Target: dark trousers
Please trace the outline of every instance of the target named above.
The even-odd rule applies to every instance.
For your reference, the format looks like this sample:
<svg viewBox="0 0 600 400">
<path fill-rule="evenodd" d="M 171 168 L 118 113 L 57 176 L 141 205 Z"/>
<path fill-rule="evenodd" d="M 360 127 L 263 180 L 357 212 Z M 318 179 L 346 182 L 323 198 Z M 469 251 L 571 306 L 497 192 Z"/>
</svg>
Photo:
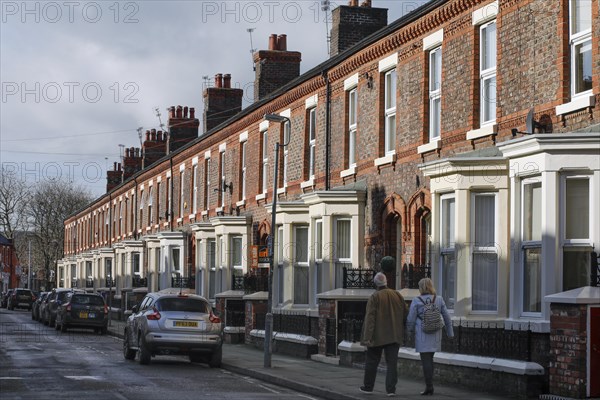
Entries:
<svg viewBox="0 0 600 400">
<path fill-rule="evenodd" d="M 375 382 L 378 367 L 381 357 L 383 351 L 384 353 L 387 366 L 386 371 L 386 393 L 395 393 L 398 378 L 397 373 L 397 368 L 398 352 L 401 344 L 396 343 L 392 343 L 386 345 L 374 347 L 367 347 L 365 368 L 364 381 L 364 385 L 367 390 L 373 390 Z"/>
<path fill-rule="evenodd" d="M 424 352 L 419 354 L 422 362 L 423 372 L 427 388 L 433 387 L 433 379 L 434 363 L 433 365 L 434 352 Z"/>
</svg>

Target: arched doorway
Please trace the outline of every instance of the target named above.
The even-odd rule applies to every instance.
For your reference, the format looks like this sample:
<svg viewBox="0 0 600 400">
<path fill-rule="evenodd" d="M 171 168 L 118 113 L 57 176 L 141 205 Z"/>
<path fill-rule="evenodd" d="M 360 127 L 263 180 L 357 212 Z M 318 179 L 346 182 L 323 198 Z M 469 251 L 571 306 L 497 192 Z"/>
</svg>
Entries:
<svg viewBox="0 0 600 400">
<path fill-rule="evenodd" d="M 394 258 L 396 262 L 396 267 L 394 271 L 386 273 L 388 281 L 388 287 L 395 289 L 399 286 L 400 273 L 403 260 L 403 224 L 407 218 L 405 218 L 406 208 L 405 203 L 401 196 L 395 193 L 393 193 L 384 200 L 383 209 L 381 214 L 382 226 L 382 240 L 383 256 L 390 256 Z"/>
</svg>

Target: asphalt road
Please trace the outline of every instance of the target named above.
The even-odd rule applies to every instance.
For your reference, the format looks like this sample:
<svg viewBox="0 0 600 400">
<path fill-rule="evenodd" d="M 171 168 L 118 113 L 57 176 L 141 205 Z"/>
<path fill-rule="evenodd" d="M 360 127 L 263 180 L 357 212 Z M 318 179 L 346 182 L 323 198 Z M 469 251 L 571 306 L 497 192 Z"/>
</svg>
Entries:
<svg viewBox="0 0 600 400">
<path fill-rule="evenodd" d="M 211 369 L 207 365 L 190 363 L 186 357 L 156 357 L 149 366 L 143 366 L 134 361 L 125 361 L 122 354 L 122 339 L 96 334 L 90 330 L 76 330 L 63 333 L 32 320 L 29 311 L 0 309 L 0 396 L 1 400 L 24 399 L 136 399 L 180 400 L 204 398 L 217 399 L 319 399 L 281 387 L 269 384 L 220 369 Z"/>
</svg>

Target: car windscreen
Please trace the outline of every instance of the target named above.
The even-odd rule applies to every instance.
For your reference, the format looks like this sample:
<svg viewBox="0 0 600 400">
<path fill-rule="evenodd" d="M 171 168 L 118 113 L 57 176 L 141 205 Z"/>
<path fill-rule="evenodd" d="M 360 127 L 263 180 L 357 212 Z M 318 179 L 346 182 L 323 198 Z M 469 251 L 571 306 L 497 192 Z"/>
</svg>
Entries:
<svg viewBox="0 0 600 400">
<path fill-rule="evenodd" d="M 102 306 L 104 305 L 104 301 L 102 297 L 98 296 L 82 295 L 73 295 L 70 301 L 72 304 L 93 305 Z"/>
<path fill-rule="evenodd" d="M 24 297 L 32 297 L 32 295 L 31 291 L 27 290 L 17 290 L 16 293 L 17 296 Z"/>
<path fill-rule="evenodd" d="M 173 311 L 188 312 L 209 313 L 210 309 L 209 304 L 205 301 L 198 299 L 180 297 L 174 298 L 164 298 L 157 301 L 155 306 L 158 311 Z"/>
</svg>

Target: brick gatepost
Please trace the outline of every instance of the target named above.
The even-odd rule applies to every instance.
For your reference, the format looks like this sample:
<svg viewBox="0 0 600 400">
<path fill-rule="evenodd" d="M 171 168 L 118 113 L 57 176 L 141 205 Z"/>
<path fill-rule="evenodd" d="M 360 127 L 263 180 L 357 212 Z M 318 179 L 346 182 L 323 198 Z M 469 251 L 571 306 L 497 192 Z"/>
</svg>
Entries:
<svg viewBox="0 0 600 400">
<path fill-rule="evenodd" d="M 551 303 L 550 334 L 550 349 L 549 382 L 550 393 L 556 395 L 577 398 L 586 398 L 586 366 L 587 344 L 587 304 L 571 304 Z"/>
<path fill-rule="evenodd" d="M 331 318 L 336 319 L 336 300 L 330 299 L 319 299 L 319 327 L 318 350 L 319 354 L 325 355 L 326 351 L 327 327 L 327 320 Z"/>
<path fill-rule="evenodd" d="M 252 339 L 250 333 L 253 329 L 258 329 L 263 330 L 266 328 L 263 326 L 256 326 L 257 321 L 256 314 L 266 314 L 267 308 L 267 301 L 261 300 L 246 300 L 245 305 L 245 344 L 253 344 Z"/>
</svg>

